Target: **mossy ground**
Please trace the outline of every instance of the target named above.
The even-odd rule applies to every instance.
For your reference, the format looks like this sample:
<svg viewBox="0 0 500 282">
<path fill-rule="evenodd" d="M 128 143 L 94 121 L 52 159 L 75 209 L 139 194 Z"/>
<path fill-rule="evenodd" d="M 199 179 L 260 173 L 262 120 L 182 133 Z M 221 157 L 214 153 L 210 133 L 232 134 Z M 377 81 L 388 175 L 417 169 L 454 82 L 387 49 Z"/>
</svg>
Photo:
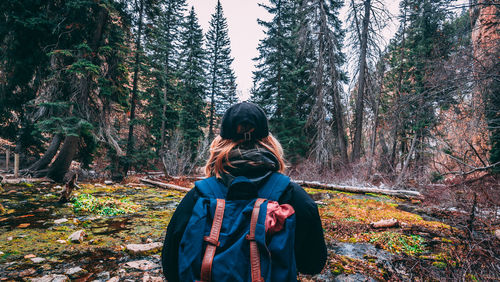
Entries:
<svg viewBox="0 0 500 282">
<path fill-rule="evenodd" d="M 327 242 L 331 244 L 342 242 L 354 244 L 361 243 L 368 243 L 393 254 L 393 259 L 402 262 L 418 263 L 422 267 L 430 267 L 427 272 L 418 274 L 429 279 L 441 279 L 440 275 L 445 275 L 443 269 L 449 270 L 454 267 L 460 267 L 453 254 L 459 241 L 453 236 L 458 230 L 442 222 L 425 220 L 419 215 L 397 209 L 404 201 L 395 198 L 373 194 L 366 195 L 366 197 L 340 192 L 334 192 L 319 200 L 319 209 Z M 408 273 L 398 273 L 389 267 L 368 256 L 361 259 L 357 259 L 330 251 L 328 263 L 323 273 L 329 273 L 333 275 L 359 273 L 377 280 L 398 279 L 411 277 L 418 280 L 408 265 Z M 371 227 L 370 223 L 388 219 L 396 219 L 399 223 L 398 227 L 375 229 Z M 305 189 L 312 195 L 325 192 L 317 189 Z"/>
<path fill-rule="evenodd" d="M 104 262 L 104 268 L 114 269 L 126 254 L 123 250 L 125 244 L 142 243 L 149 239 L 155 242 L 161 242 L 173 212 L 185 193 L 140 185 L 120 185 L 80 184 L 81 189 L 76 190 L 73 195 L 75 202 L 64 204 L 58 204 L 61 187 L 46 183 L 31 185 L 5 185 L 1 193 L 0 204 L 4 209 L 0 215 L 0 260 L 0 272 L 17 271 L 35 266 L 39 273 L 61 265 L 79 261 L 83 255 L 88 261 L 87 270 L 98 260 Z M 449 277 L 448 273 L 462 266 L 456 255 L 457 250 L 465 245 L 456 237 L 460 231 L 442 222 L 425 220 L 419 215 L 399 209 L 399 205 L 409 203 L 390 197 L 373 194 L 363 195 L 314 189 L 305 189 L 318 203 L 329 251 L 327 264 L 321 275 L 313 277 L 300 276 L 301 280 L 328 280 L 338 275 L 358 274 L 378 280 L 398 280 L 411 278 L 418 280 L 438 280 Z M 334 246 L 341 244 L 359 247 L 362 252 L 367 244 L 385 253 L 383 259 L 367 251 L 365 255 L 356 257 L 336 252 Z M 88 235 L 82 243 L 58 243 L 57 240 L 66 240 L 70 234 L 82 228 Z M 383 229 L 375 229 L 370 226 L 371 222 L 393 218 L 399 221 L 399 227 Z M 47 259 L 43 264 L 35 265 L 25 256 L 31 254 Z M 53 221 L 63 218 L 69 220 L 58 225 Z"/>
<path fill-rule="evenodd" d="M 64 204 L 58 204 L 59 193 L 62 188 L 51 184 L 42 185 L 5 185 L 0 200 L 0 204 L 6 209 L 0 217 L 0 249 L 3 253 L 0 257 L 0 264 L 16 261 L 16 263 L 8 267 L 0 267 L 0 272 L 14 271 L 34 266 L 32 262 L 24 257 L 30 254 L 47 259 L 45 263 L 45 268 L 75 259 L 75 254 L 96 254 L 96 259 L 103 259 L 98 256 L 105 250 L 111 260 L 121 256 L 124 245 L 132 243 L 142 243 L 149 239 L 155 242 L 162 242 L 168 224 L 177 204 L 185 193 L 144 186 L 137 186 L 129 187 L 121 185 L 81 184 L 81 189 L 74 191 L 73 196 L 74 201 Z M 78 230 L 84 229 L 87 235 L 84 241 L 80 243 L 60 243 L 56 240 L 67 240 L 69 235 Z M 57 224 L 53 221 L 64 218 L 69 221 Z M 36 265 L 39 270 L 42 265 Z"/>
</svg>

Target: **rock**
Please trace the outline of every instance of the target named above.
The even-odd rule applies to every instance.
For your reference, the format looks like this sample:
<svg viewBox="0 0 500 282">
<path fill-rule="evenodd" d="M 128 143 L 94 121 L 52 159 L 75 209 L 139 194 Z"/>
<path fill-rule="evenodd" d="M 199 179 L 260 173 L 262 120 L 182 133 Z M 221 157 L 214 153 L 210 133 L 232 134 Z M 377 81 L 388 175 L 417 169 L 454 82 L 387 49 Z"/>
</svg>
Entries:
<svg viewBox="0 0 500 282">
<path fill-rule="evenodd" d="M 69 219 L 63 218 L 55 220 L 54 219 L 54 223 L 57 224 L 61 224 L 69 221 L 67 220 Z"/>
<path fill-rule="evenodd" d="M 69 242 L 65 240 L 60 240 L 62 239 L 58 240 L 55 242 L 62 244 L 66 244 Z"/>
<path fill-rule="evenodd" d="M 67 269 L 65 272 L 65 274 L 69 276 L 69 277 L 73 279 L 78 278 L 88 273 L 86 270 L 80 267 L 72 267 L 74 268 Z"/>
<path fill-rule="evenodd" d="M 36 212 L 47 212 L 50 210 L 46 208 L 39 208 L 33 211 Z"/>
<path fill-rule="evenodd" d="M 74 242 L 78 243 L 83 242 L 84 238 L 86 235 L 84 230 L 79 230 L 73 233 L 68 237 L 68 241 L 73 242 Z"/>
<path fill-rule="evenodd" d="M 376 222 L 372 222 L 370 225 L 374 228 L 382 228 L 397 227 L 399 223 L 395 218 L 391 219 L 381 220 Z"/>
<path fill-rule="evenodd" d="M 30 268 L 25 270 L 24 270 L 18 273 L 19 278 L 20 277 L 24 277 L 32 275 L 37 272 L 36 271 L 34 268 Z"/>
<path fill-rule="evenodd" d="M 124 266 L 127 268 L 131 268 L 138 269 L 144 271 L 149 270 L 160 267 L 160 265 L 147 260 L 140 260 L 136 261 L 133 261 L 125 263 Z"/>
<path fill-rule="evenodd" d="M 115 276 L 113 277 L 106 281 L 109 282 L 118 282 L 120 280 L 119 276 Z"/>
<path fill-rule="evenodd" d="M 147 272 L 143 277 L 142 281 L 145 282 L 163 282 L 163 279 L 161 277 L 155 276 L 150 276 Z"/>
<path fill-rule="evenodd" d="M 500 240 L 500 229 L 496 229 L 498 230 L 495 230 L 495 235 L 498 240 Z"/>
<path fill-rule="evenodd" d="M 96 275 L 96 276 L 98 279 L 108 281 L 110 278 L 110 272 L 106 272 L 108 271 L 104 272 L 103 272 Z"/>
<path fill-rule="evenodd" d="M 35 257 L 36 258 L 31 258 L 31 261 L 34 263 L 40 263 L 45 261 L 46 260 L 45 258 Z"/>
<path fill-rule="evenodd" d="M 163 244 L 159 242 L 155 242 L 157 243 L 139 244 L 130 244 L 126 245 L 126 251 L 131 254 L 134 255 L 144 255 L 158 251 L 162 248 Z"/>
<path fill-rule="evenodd" d="M 69 278 L 67 276 L 59 274 L 49 274 L 51 275 L 46 275 L 42 277 L 36 278 L 34 278 L 29 281 L 33 282 L 64 282 L 69 281 Z"/>
</svg>

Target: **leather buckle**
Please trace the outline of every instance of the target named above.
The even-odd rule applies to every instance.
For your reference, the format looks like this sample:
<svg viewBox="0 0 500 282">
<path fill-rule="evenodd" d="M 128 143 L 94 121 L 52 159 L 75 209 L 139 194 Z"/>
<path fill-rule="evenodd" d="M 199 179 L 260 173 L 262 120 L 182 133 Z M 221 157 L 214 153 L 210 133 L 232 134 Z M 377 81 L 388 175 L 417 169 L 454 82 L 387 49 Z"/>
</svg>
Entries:
<svg viewBox="0 0 500 282">
<path fill-rule="evenodd" d="M 255 241 L 255 236 L 250 236 L 250 234 L 247 234 L 245 238 L 246 240 L 251 241 Z"/>
<path fill-rule="evenodd" d="M 204 236 L 204 241 L 214 246 L 215 246 L 219 247 L 220 246 L 220 242 L 208 236 Z"/>
</svg>

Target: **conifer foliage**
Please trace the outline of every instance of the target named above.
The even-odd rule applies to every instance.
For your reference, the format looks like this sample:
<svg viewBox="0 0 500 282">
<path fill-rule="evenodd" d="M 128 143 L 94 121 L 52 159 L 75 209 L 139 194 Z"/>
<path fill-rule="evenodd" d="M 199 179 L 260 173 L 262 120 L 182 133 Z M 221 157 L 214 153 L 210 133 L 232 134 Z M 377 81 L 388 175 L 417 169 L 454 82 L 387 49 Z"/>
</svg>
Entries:
<svg viewBox="0 0 500 282">
<path fill-rule="evenodd" d="M 206 84 L 206 54 L 203 48 L 203 34 L 193 6 L 187 18 L 184 34 L 182 37 L 181 54 L 180 58 L 181 70 L 180 76 L 183 84 L 182 91 L 180 97 L 181 102 L 180 119 L 179 126 L 183 133 L 183 138 L 191 153 L 194 155 L 199 143 L 204 135 L 202 129 L 206 124 L 205 108 Z"/>
<path fill-rule="evenodd" d="M 231 65 L 234 59 L 231 56 L 231 50 L 227 21 L 223 13 L 223 9 L 219 0 L 210 21 L 210 26 L 206 36 L 206 47 L 208 59 L 208 79 L 209 113 L 208 121 L 209 125 L 209 139 L 212 140 L 215 134 L 214 132 L 218 118 L 230 105 L 237 102 L 235 76 L 234 72 Z"/>
</svg>

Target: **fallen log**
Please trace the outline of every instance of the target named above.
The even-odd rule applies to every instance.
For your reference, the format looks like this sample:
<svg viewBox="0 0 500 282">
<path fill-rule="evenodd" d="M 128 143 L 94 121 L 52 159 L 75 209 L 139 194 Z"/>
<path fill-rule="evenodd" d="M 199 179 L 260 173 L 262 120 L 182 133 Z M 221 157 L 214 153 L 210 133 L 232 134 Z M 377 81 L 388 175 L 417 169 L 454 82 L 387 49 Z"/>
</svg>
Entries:
<svg viewBox="0 0 500 282">
<path fill-rule="evenodd" d="M 42 178 L 6 178 L 9 176 L 14 176 L 10 174 L 11 175 L 4 175 L 0 176 L 0 177 L 4 178 L 1 181 L 2 184 L 11 184 L 30 183 L 49 182 L 53 183 L 53 180 L 44 177 Z"/>
<path fill-rule="evenodd" d="M 315 181 L 293 180 L 295 182 L 300 185 L 305 186 L 312 188 L 316 188 L 328 190 L 335 190 L 344 192 L 355 193 L 372 193 L 392 196 L 400 198 L 411 199 L 422 199 L 422 195 L 417 191 L 401 190 L 397 190 L 385 189 L 370 187 L 365 187 L 349 186 L 332 184 L 322 183 Z"/>
<path fill-rule="evenodd" d="M 190 188 L 187 188 L 180 186 L 172 184 L 165 183 L 143 178 L 145 179 L 140 179 L 141 182 L 149 184 L 163 188 L 175 190 L 185 192 L 187 192 L 191 190 Z"/>
</svg>

